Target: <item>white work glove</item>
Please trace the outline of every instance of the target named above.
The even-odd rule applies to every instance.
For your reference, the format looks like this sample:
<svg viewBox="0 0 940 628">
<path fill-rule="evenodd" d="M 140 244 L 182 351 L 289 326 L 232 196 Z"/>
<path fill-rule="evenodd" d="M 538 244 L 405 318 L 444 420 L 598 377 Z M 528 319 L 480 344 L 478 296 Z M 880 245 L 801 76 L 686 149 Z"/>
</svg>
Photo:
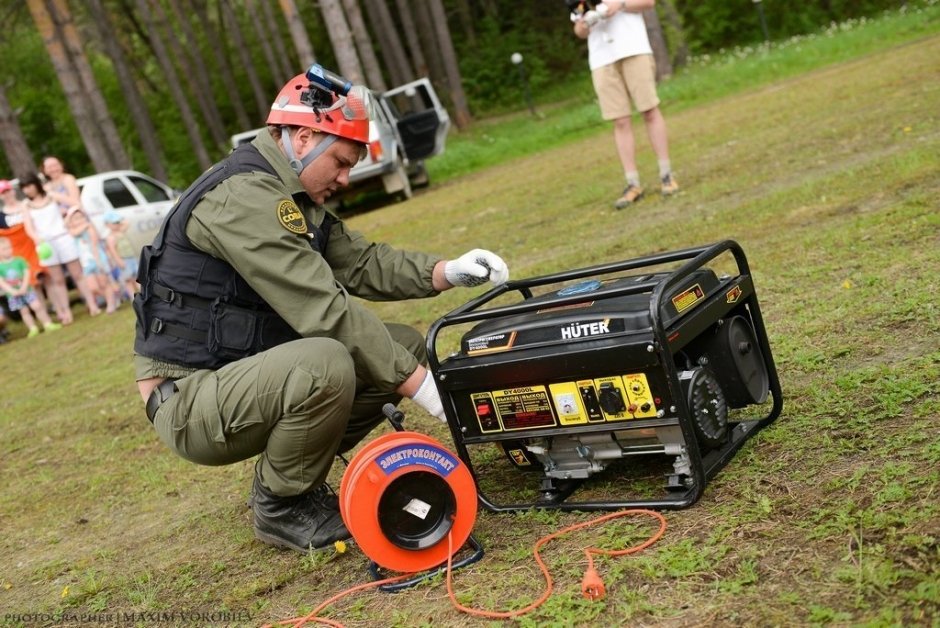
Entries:
<svg viewBox="0 0 940 628">
<path fill-rule="evenodd" d="M 444 267 L 445 279 L 453 286 L 473 287 L 481 285 L 488 280 L 497 285 L 507 282 L 509 275 L 509 270 L 505 263 L 500 257 L 489 251 L 481 249 L 474 249 L 456 259 L 447 261 Z"/>
<path fill-rule="evenodd" d="M 592 27 L 598 22 L 599 22 L 602 16 L 595 10 L 590 10 L 585 13 L 583 17 L 583 21 L 588 27 Z"/>
<path fill-rule="evenodd" d="M 416 393 L 411 398 L 414 402 L 433 416 L 446 423 L 446 419 L 441 398 L 434 382 L 432 374 L 428 370 L 422 383 Z"/>
</svg>

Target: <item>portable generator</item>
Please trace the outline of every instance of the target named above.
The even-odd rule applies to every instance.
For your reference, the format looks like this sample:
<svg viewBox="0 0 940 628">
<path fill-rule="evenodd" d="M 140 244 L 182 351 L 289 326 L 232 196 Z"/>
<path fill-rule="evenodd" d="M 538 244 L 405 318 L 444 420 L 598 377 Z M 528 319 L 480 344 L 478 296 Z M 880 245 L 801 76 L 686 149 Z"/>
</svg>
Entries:
<svg viewBox="0 0 940 628">
<path fill-rule="evenodd" d="M 482 505 L 492 511 L 550 508 L 570 510 L 609 510 L 634 507 L 685 508 L 699 499 L 706 485 L 754 433 L 778 418 L 782 408 L 781 391 L 747 259 L 740 245 L 731 241 L 509 282 L 493 289 L 435 321 L 428 333 L 429 364 L 441 395 L 457 454 L 470 470 Z"/>
</svg>

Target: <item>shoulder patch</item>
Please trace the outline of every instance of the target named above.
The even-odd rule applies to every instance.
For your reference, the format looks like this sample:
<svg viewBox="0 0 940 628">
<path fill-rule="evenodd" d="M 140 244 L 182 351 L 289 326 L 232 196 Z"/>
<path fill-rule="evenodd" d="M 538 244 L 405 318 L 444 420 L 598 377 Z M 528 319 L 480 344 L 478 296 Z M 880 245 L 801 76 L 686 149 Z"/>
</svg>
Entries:
<svg viewBox="0 0 940 628">
<path fill-rule="evenodd" d="M 303 234 L 307 233 L 307 225 L 303 214 L 295 203 L 291 200 L 282 200 L 277 207 L 277 215 L 280 222 L 286 229 L 295 234 Z"/>
</svg>

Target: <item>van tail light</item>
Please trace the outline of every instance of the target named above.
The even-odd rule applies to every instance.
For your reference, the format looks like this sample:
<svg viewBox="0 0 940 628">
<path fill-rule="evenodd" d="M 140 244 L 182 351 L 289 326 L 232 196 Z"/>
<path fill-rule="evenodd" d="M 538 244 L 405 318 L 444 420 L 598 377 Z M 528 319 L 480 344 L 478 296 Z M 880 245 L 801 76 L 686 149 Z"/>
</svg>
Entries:
<svg viewBox="0 0 940 628">
<path fill-rule="evenodd" d="M 373 161 L 376 162 L 380 161 L 382 159 L 383 151 L 381 143 L 378 139 L 369 143 L 369 153 Z"/>
</svg>

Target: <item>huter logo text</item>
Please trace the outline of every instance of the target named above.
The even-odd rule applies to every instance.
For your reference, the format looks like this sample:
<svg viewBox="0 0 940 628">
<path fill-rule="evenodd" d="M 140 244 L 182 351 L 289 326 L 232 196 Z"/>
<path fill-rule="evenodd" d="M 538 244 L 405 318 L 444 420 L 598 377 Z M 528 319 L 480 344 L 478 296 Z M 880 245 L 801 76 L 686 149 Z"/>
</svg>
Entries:
<svg viewBox="0 0 940 628">
<path fill-rule="evenodd" d="M 607 320 L 588 323 L 573 323 L 561 329 L 561 338 L 564 340 L 583 337 L 607 334 L 610 333 Z"/>
</svg>

